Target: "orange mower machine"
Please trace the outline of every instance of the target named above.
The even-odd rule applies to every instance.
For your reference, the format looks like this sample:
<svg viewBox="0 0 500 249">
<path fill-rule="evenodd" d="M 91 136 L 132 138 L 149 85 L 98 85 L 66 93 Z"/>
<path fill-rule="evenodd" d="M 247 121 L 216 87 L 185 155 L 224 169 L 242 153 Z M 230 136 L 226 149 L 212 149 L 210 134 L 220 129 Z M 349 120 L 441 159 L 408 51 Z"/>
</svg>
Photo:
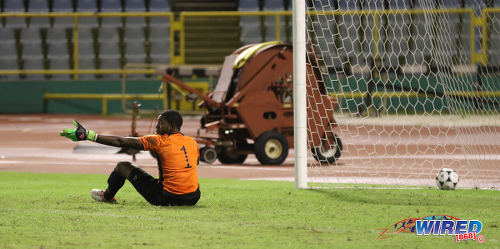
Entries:
<svg viewBox="0 0 500 249">
<path fill-rule="evenodd" d="M 196 137 L 198 143 L 206 145 L 200 151 L 200 160 L 209 163 L 215 162 L 216 157 L 222 164 L 240 164 L 244 162 L 248 154 L 254 153 L 261 164 L 268 164 L 279 165 L 287 158 L 289 148 L 294 146 L 293 131 L 293 85 L 292 81 L 293 63 L 293 55 L 292 46 L 275 42 L 248 45 L 240 48 L 225 58 L 215 90 L 206 95 L 188 86 L 171 75 L 164 74 L 162 81 L 174 84 L 196 95 L 203 100 L 200 105 L 205 112 L 201 119 L 201 127 L 208 134 L 217 132 L 217 137 L 201 136 Z M 340 157 L 342 149 L 342 142 L 333 130 L 337 125 L 333 116 L 333 111 L 337 104 L 336 99 L 328 95 L 325 84 L 322 80 L 319 67 L 308 65 L 307 91 L 308 111 L 308 141 L 313 157 L 321 163 L 333 163 Z M 311 60 L 314 56 L 309 55 L 310 64 L 314 64 L 316 60 Z"/>
</svg>

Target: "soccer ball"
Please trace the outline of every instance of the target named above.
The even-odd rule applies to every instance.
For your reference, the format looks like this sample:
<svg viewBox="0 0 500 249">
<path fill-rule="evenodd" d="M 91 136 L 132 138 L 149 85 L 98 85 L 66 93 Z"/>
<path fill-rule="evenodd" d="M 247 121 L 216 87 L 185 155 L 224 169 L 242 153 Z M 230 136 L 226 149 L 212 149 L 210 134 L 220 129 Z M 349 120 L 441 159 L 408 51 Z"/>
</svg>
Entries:
<svg viewBox="0 0 500 249">
<path fill-rule="evenodd" d="M 436 183 L 439 189 L 444 190 L 454 190 L 459 181 L 459 177 L 456 171 L 452 169 L 448 168 L 442 168 L 439 172 L 435 179 L 436 179 Z"/>
</svg>

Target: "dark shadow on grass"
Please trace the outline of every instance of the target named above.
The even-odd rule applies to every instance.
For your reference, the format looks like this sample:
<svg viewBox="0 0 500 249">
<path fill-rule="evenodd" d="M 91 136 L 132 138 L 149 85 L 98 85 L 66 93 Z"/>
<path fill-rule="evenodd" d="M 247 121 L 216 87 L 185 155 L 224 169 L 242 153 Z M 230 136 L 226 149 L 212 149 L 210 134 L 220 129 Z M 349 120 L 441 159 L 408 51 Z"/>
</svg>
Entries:
<svg viewBox="0 0 500 249">
<path fill-rule="evenodd" d="M 165 209 L 182 210 L 200 209 L 208 208 L 208 206 L 204 205 L 186 206 L 158 206 L 152 205 L 148 203 L 145 203 L 145 204 L 141 206 L 147 206 L 155 208 Z M 123 205 L 126 206 L 128 205 Z"/>
<path fill-rule="evenodd" d="M 101 203 L 97 202 L 95 203 L 106 205 L 125 207 L 129 206 L 130 207 L 148 207 L 166 209 L 186 210 L 193 209 L 199 209 L 208 208 L 208 206 L 204 204 L 197 204 L 194 206 L 169 206 L 153 205 L 149 203 L 144 200 L 121 200 L 123 201 L 119 201 L 116 203 Z"/>
<path fill-rule="evenodd" d="M 165 208 L 179 210 L 183 210 L 200 209 L 207 208 L 207 206 L 205 205 L 197 205 L 193 206 L 160 206 L 158 207 Z"/>
<path fill-rule="evenodd" d="M 354 203 L 372 204 L 381 205 L 406 206 L 419 204 L 417 205 L 422 206 L 432 206 L 432 200 L 422 201 L 422 198 L 416 199 L 414 194 L 413 196 L 409 194 L 407 196 L 403 196 L 402 195 L 403 199 L 398 199 L 393 195 L 389 193 L 385 193 L 384 195 L 377 198 L 377 197 L 373 196 L 381 193 L 379 191 L 369 190 L 359 190 L 353 189 L 348 192 L 344 191 L 341 189 L 334 189 L 330 190 L 324 189 L 309 189 L 305 191 L 310 191 L 316 193 L 335 199 L 342 201 Z M 359 195 L 371 195 L 365 198 Z M 357 195 L 352 195 L 353 191 L 355 191 Z"/>
</svg>

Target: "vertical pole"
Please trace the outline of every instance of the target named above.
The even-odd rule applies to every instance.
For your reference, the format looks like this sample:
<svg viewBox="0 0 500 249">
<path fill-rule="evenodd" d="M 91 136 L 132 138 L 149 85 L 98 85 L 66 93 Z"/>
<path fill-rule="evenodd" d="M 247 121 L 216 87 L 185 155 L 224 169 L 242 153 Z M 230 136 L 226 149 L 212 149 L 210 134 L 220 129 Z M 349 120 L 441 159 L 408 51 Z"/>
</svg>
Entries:
<svg viewBox="0 0 500 249">
<path fill-rule="evenodd" d="M 79 74 L 79 66 L 78 61 L 79 51 L 78 52 L 79 45 L 78 47 L 79 39 L 79 33 L 78 27 L 79 29 L 79 23 L 78 25 L 79 20 L 77 15 L 73 15 L 73 78 L 74 80 L 78 80 Z"/>
<path fill-rule="evenodd" d="M 185 58 L 185 21 L 184 16 L 181 12 L 180 19 L 180 21 L 179 21 L 181 25 L 180 30 L 180 43 L 179 41 L 180 46 L 180 50 L 181 64 L 185 64 L 186 63 Z"/>
<path fill-rule="evenodd" d="M 281 21 L 280 19 L 281 15 L 275 15 L 275 29 L 276 41 L 281 41 L 280 36 L 281 35 L 280 32 L 281 31 L 280 28 L 280 21 Z"/>
<path fill-rule="evenodd" d="M 488 61 L 488 49 L 489 51 L 488 42 L 488 32 L 487 18 L 490 13 L 487 9 L 483 13 L 482 18 L 480 18 L 481 22 L 480 22 L 482 38 L 481 57 L 480 56 L 482 65 L 487 65 Z M 471 28 L 471 44 L 473 44 L 474 43 L 476 34 L 474 26 L 472 27 Z M 471 49 L 475 49 L 472 51 L 476 52 L 475 43 L 473 48 L 471 45 Z M 471 21 L 471 27 L 473 23 Z"/>
<path fill-rule="evenodd" d="M 294 89 L 293 93 L 294 109 L 294 137 L 295 159 L 295 186 L 298 188 L 307 188 L 307 121 L 306 82 L 306 40 L 305 17 L 305 0 L 293 0 L 293 77 L 293 85 Z"/>
<path fill-rule="evenodd" d="M 171 98 L 172 94 L 171 85 L 169 84 L 167 84 L 167 92 L 166 90 L 167 98 L 167 108 L 168 110 L 172 109 L 171 104 Z"/>
<path fill-rule="evenodd" d="M 102 99 L 102 116 L 106 116 L 108 111 L 106 110 L 108 110 L 107 105 L 107 99 L 108 98 L 104 97 Z"/>
<path fill-rule="evenodd" d="M 162 88 L 163 92 L 162 96 L 163 104 L 163 110 L 167 110 L 168 109 L 167 100 L 168 102 L 167 93 L 167 87 L 168 83 L 165 81 L 163 82 L 162 83 Z"/>
</svg>

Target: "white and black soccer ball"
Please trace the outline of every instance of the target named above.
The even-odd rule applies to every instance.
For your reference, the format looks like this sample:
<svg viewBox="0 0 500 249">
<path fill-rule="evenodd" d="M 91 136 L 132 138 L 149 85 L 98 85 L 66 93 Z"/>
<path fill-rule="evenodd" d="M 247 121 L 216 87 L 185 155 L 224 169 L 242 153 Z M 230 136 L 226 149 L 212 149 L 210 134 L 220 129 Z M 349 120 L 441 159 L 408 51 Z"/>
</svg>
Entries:
<svg viewBox="0 0 500 249">
<path fill-rule="evenodd" d="M 436 179 L 436 183 L 439 189 L 444 190 L 454 190 L 459 181 L 459 177 L 458 173 L 454 170 L 449 168 L 442 168 L 437 175 L 435 179 Z"/>
</svg>

